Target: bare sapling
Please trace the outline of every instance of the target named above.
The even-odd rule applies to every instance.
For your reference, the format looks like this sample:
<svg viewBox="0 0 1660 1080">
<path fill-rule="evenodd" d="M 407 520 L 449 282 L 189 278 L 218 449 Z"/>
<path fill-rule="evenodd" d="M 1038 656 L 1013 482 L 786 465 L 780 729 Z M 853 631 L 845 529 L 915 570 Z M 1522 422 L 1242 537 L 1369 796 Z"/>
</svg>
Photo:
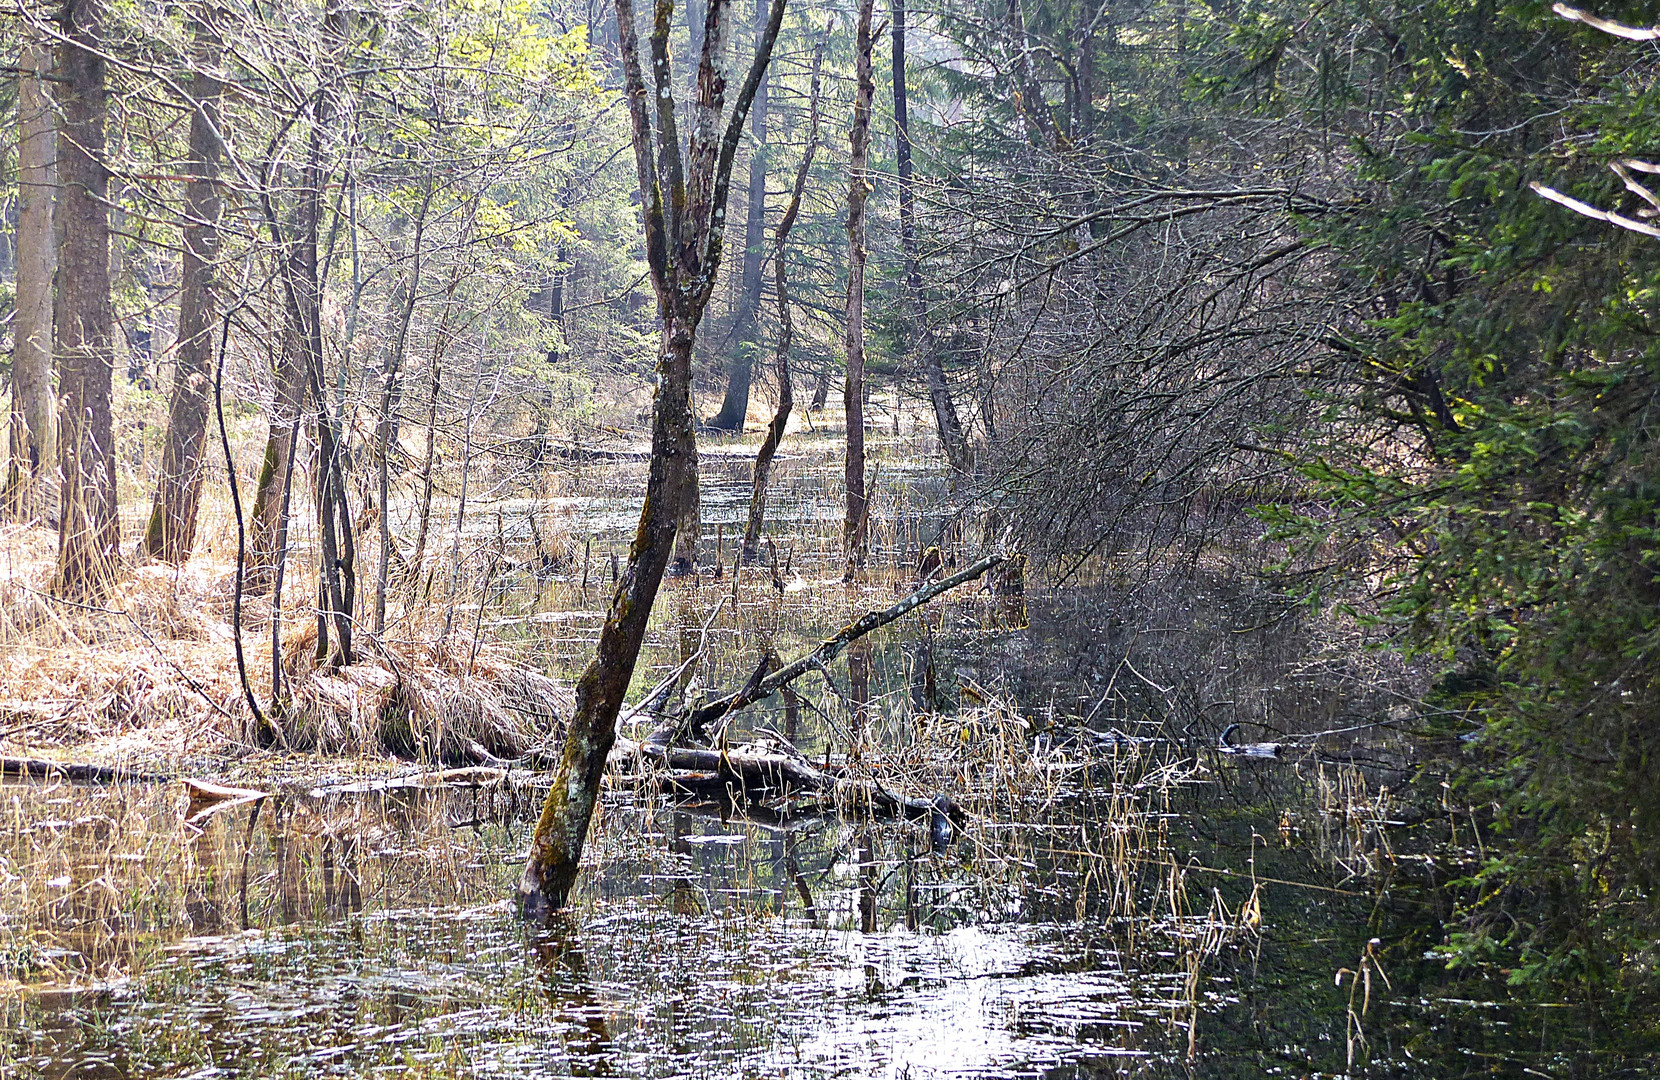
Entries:
<svg viewBox="0 0 1660 1080">
<path fill-rule="evenodd" d="M 776 408 L 757 453 L 752 480 L 752 491 L 740 559 L 747 564 L 757 560 L 766 502 L 766 494 L 772 463 L 785 432 L 794 404 L 792 378 L 789 359 L 793 338 L 793 326 L 787 285 L 786 240 L 798 216 L 806 184 L 818 144 L 819 110 L 822 62 L 829 30 L 814 51 L 808 111 L 807 138 L 802 160 L 796 174 L 789 203 L 775 230 L 773 260 L 780 325 L 775 351 L 775 369 L 779 384 Z"/>
<path fill-rule="evenodd" d="M 872 24 L 874 0 L 859 0 L 855 68 L 856 84 L 853 117 L 849 135 L 850 151 L 847 229 L 849 244 L 849 276 L 845 313 L 846 381 L 844 391 L 844 411 L 846 426 L 844 552 L 846 559 L 845 579 L 849 581 L 863 564 L 868 540 L 868 522 L 864 438 L 864 380 L 865 368 L 864 313 L 865 270 L 868 256 L 866 208 L 872 189 L 868 164 L 874 83 L 872 69 Z"/>
</svg>

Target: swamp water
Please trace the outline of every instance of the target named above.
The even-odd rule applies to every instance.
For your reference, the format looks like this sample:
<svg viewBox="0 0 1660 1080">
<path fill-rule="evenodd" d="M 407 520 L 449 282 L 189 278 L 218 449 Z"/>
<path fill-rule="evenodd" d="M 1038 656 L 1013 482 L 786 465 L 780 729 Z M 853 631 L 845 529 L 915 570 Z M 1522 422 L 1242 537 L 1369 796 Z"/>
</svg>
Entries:
<svg viewBox="0 0 1660 1080">
<path fill-rule="evenodd" d="M 1389 789 L 1405 784 L 1403 748 L 1390 740 L 1396 678 L 1352 640 L 1324 640 L 1270 600 L 1216 573 L 1137 590 L 1121 583 L 1029 596 L 1030 626 L 1000 620 L 992 597 L 952 596 L 878 634 L 851 668 L 802 682 L 796 741 L 812 757 L 846 751 L 851 697 L 868 712 L 872 768 L 909 794 L 953 793 L 970 813 L 960 833 L 941 846 L 927 826 L 678 804 L 626 788 L 607 791 L 571 911 L 549 929 L 526 929 L 508 905 L 542 791 L 528 775 L 485 786 L 354 791 L 338 760 L 286 759 L 276 795 L 194 820 L 179 784 L 0 785 L 0 1077 L 630 1076 L 863 1077 L 1652 1076 L 1658 1062 L 1607 1056 L 1582 1011 L 1568 1003 L 1513 1004 L 1498 985 L 1449 973 L 1429 953 L 1443 935 L 1431 859 L 1474 865 L 1480 837 L 1454 813 L 1409 823 Z M 781 470 L 783 588 L 746 569 L 744 582 L 668 589 L 642 660 L 641 686 L 672 670 L 712 618 L 706 686 L 741 685 L 761 639 L 794 656 L 852 610 L 884 606 L 902 586 L 899 563 L 937 532 L 938 518 L 889 510 L 875 525 L 895 576 L 852 593 L 826 588 L 836 547 L 810 459 Z M 608 547 L 628 521 L 626 485 L 595 474 L 566 532 L 582 541 L 550 579 L 517 569 L 510 589 L 471 607 L 471 624 L 511 635 L 562 676 L 589 653 Z M 482 511 L 455 551 L 477 579 L 532 555 L 508 507 Z M 1287 743 L 1281 759 L 1220 756 L 1216 738 L 1230 722 Z M 743 716 L 733 742 L 793 727 L 776 702 Z M 712 468 L 706 506 L 735 513 L 737 484 Z M 931 483 L 890 469 L 893 486 Z M 735 602 L 710 616 L 728 587 Z"/>
</svg>

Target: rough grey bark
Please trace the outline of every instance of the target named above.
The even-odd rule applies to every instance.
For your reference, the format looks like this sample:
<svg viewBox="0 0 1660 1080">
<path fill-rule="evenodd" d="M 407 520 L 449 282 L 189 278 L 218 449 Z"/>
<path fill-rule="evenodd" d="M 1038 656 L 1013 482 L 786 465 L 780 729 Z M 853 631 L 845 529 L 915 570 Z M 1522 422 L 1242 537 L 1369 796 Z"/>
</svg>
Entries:
<svg viewBox="0 0 1660 1080">
<path fill-rule="evenodd" d="M 906 0 L 892 0 L 892 78 L 896 141 L 896 173 L 906 296 L 912 321 L 908 327 L 901 321 L 900 342 L 902 353 L 913 354 L 925 376 L 942 449 L 952 470 L 962 475 L 973 467 L 970 452 L 945 376 L 938 346 L 929 330 L 916 227 L 913 160 L 908 111 L 906 72 Z"/>
<path fill-rule="evenodd" d="M 60 194 L 57 216 L 59 267 L 54 311 L 56 332 L 55 351 L 60 393 L 59 446 L 62 473 L 57 591 L 67 597 L 84 600 L 100 598 L 113 583 L 119 547 L 111 400 L 114 353 L 109 268 L 108 172 L 103 162 L 107 108 L 105 61 L 101 58 L 104 0 L 66 0 L 61 13 L 63 38 L 57 49 L 58 98 L 62 117 L 57 142 Z"/>
<path fill-rule="evenodd" d="M 732 336 L 737 344 L 729 356 L 727 385 L 721 410 L 706 425 L 713 430 L 742 433 L 746 420 L 752 383 L 754 358 L 758 342 L 758 318 L 762 300 L 765 260 L 765 205 L 768 153 L 766 144 L 768 116 L 768 82 L 764 77 L 757 90 L 751 112 L 751 131 L 753 146 L 749 169 L 744 253 L 740 283 L 740 299 Z M 759 32 L 764 26 L 768 10 L 766 0 L 756 0 L 756 24 Z"/>
<path fill-rule="evenodd" d="M 866 204 L 873 189 L 868 173 L 871 114 L 874 89 L 872 66 L 872 24 L 874 0 L 860 0 L 857 26 L 854 111 L 850 132 L 850 173 L 848 199 L 849 278 L 844 339 L 847 361 L 844 403 L 847 441 L 845 467 L 846 509 L 843 533 L 847 578 L 863 565 L 868 536 L 868 513 L 865 470 L 864 429 L 864 295 L 866 258 Z"/>
<path fill-rule="evenodd" d="M 223 204 L 219 188 L 221 149 L 217 135 L 222 84 L 212 75 L 220 50 L 211 9 L 204 5 L 196 24 L 196 62 L 190 93 L 195 102 L 189 130 L 189 159 L 186 163 L 185 210 L 176 363 L 162 464 L 152 511 L 141 547 L 147 555 L 178 565 L 189 559 L 193 549 L 203 477 L 203 463 L 213 365 L 213 334 L 216 305 L 215 264 L 219 247 L 218 225 Z"/>
<path fill-rule="evenodd" d="M 50 52 L 40 43 L 25 41 L 19 51 L 19 190 L 16 236 L 16 310 L 13 317 L 14 346 L 10 427 L 10 461 L 4 490 L 7 515 L 21 520 L 41 517 L 53 511 L 50 504 L 57 467 L 56 422 L 51 381 L 53 326 L 52 278 L 57 264 L 53 217 L 56 153 L 53 110 L 47 79 L 51 63 Z"/>
<path fill-rule="evenodd" d="M 375 590 L 373 631 L 378 635 L 384 631 L 390 566 L 395 552 L 390 523 L 390 459 L 395 438 L 395 416 L 401 393 L 402 366 L 419 289 L 426 218 L 433 190 L 429 182 L 416 218 L 409 276 L 400 281 L 394 292 L 393 305 L 397 320 L 395 334 L 384 365 L 376 437 L 379 532 L 379 558 Z"/>
<path fill-rule="evenodd" d="M 785 0 L 775 0 L 730 117 L 726 119 L 724 55 L 730 0 L 712 0 L 701 56 L 693 127 L 684 152 L 676 124 L 668 46 L 673 0 L 657 1 L 650 47 L 655 86 L 649 97 L 640 59 L 632 0 L 615 0 L 644 224 L 646 253 L 662 323 L 651 459 L 646 497 L 626 568 L 613 592 L 594 658 L 578 680 L 576 701 L 556 775 L 532 837 L 531 850 L 517 891 L 521 913 L 541 919 L 565 904 L 575 880 L 607 757 L 616 740 L 616 718 L 631 679 L 661 579 L 671 556 L 686 490 L 695 482 L 695 432 L 690 401 L 691 358 L 697 328 L 714 287 L 720 262 L 732 162 L 750 103 L 768 63 L 784 15 Z M 647 104 L 655 104 L 655 123 Z"/>
<path fill-rule="evenodd" d="M 793 409 L 793 383 L 789 360 L 793 337 L 793 326 L 788 293 L 786 254 L 786 240 L 798 216 L 805 187 L 818 143 L 819 113 L 822 63 L 826 40 L 821 39 L 814 52 L 809 100 L 807 141 L 802 160 L 796 174 L 789 204 L 774 233 L 774 274 L 780 325 L 775 351 L 775 364 L 779 385 L 779 394 L 775 411 L 758 450 L 752 477 L 752 490 L 746 528 L 740 551 L 740 560 L 746 564 L 757 557 L 764 514 L 770 469 Z"/>
</svg>

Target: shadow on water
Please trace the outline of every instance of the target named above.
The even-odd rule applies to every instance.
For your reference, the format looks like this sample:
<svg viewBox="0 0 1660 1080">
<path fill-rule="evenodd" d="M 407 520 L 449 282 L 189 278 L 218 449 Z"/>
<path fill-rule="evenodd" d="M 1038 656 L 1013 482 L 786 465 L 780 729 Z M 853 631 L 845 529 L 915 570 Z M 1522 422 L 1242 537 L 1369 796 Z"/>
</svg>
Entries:
<svg viewBox="0 0 1660 1080">
<path fill-rule="evenodd" d="M 1389 732 L 1390 695 L 1370 692 L 1368 673 L 1248 593 L 1196 578 L 1185 590 L 1032 597 L 1029 630 L 1000 629 L 977 599 L 932 609 L 872 644 L 863 676 L 803 686 L 796 719 L 761 712 L 734 739 L 797 724 L 808 754 L 841 753 L 858 724 L 871 757 L 916 788 L 957 792 L 970 820 L 947 845 L 925 823 L 884 823 L 608 791 L 574 908 L 549 929 L 526 929 L 507 906 L 542 790 L 529 775 L 469 788 L 285 791 L 187 823 L 185 795 L 174 786 L 23 783 L 0 787 L 0 1034 L 0 1074 L 24 1077 L 397 1076 L 1137 1077 L 1607 1075 L 1576 1009 L 1524 1007 L 1477 996 L 1424 955 L 1439 939 L 1439 904 L 1424 853 L 1446 850 L 1446 822 L 1397 820 L 1389 791 L 1405 774 Z M 1282 758 L 1257 760 L 1215 753 L 1217 735 L 1230 722 L 1285 741 Z"/>
</svg>

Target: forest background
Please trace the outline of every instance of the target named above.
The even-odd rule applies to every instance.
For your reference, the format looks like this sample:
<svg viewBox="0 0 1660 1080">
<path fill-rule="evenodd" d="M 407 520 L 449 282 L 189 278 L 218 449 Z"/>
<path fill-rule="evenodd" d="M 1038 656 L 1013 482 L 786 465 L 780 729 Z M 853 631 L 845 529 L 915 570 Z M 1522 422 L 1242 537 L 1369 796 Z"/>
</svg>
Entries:
<svg viewBox="0 0 1660 1080">
<path fill-rule="evenodd" d="M 789 7 L 733 163 L 732 227 L 698 338 L 692 406 L 709 430 L 739 430 L 777 386 L 778 295 L 763 266 L 806 144 L 812 71 L 822 64 L 824 133 L 784 256 L 795 323 L 787 357 L 811 405 L 846 383 L 854 343 L 874 385 L 928 405 L 963 504 L 1020 545 L 1053 584 L 1116 562 L 1177 565 L 1251 530 L 1281 547 L 1271 584 L 1313 606 L 1361 619 L 1430 672 L 1435 690 L 1412 712 L 1427 805 L 1451 799 L 1478 810 L 1486 833 L 1479 870 L 1446 883 L 1457 899 L 1431 949 L 1526 993 L 1580 995 L 1617 1026 L 1653 998 L 1660 829 L 1656 450 L 1649 426 L 1657 385 L 1656 100 L 1654 5 L 1621 4 L 1589 14 L 1543 3 L 1010 2 L 879 9 L 819 4 Z M 235 434 L 248 594 L 281 593 L 291 503 L 315 508 L 318 661 L 344 660 L 414 600 L 409 584 L 455 572 L 427 521 L 435 491 L 535 492 L 551 456 L 646 428 L 660 342 L 612 6 L 598 3 L 70 3 L 8 10 L 0 251 L 11 415 L 5 497 L 11 518 L 58 532 L 57 595 L 95 607 L 138 560 L 189 558 L 203 483 L 221 484 Z M 850 334 L 848 195 L 862 39 L 872 57 L 868 320 Z M 673 86 L 691 88 L 708 8 L 669 11 Z M 738 56 L 766 29 L 769 9 L 738 5 L 731 30 Z M 900 93 L 891 56 L 904 26 L 909 59 Z"/>
</svg>

